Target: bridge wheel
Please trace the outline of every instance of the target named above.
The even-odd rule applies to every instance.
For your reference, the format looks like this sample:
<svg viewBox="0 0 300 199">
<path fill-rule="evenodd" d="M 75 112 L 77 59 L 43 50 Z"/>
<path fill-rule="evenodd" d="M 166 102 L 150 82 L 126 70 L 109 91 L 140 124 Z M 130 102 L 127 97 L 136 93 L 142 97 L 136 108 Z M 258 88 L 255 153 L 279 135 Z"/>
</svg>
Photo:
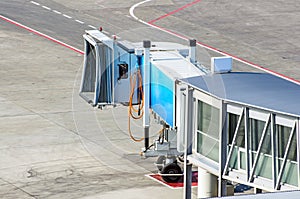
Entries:
<svg viewBox="0 0 300 199">
<path fill-rule="evenodd" d="M 161 173 L 164 174 L 182 174 L 182 170 L 181 170 L 180 166 L 179 166 L 175 163 L 171 163 L 167 165 L 162 169 Z M 170 183 L 177 182 L 181 179 L 182 176 L 162 176 L 163 180 Z"/>
<path fill-rule="evenodd" d="M 158 170 L 161 171 L 163 167 L 164 162 L 166 159 L 166 157 L 164 156 L 159 156 L 156 162 Z"/>
</svg>

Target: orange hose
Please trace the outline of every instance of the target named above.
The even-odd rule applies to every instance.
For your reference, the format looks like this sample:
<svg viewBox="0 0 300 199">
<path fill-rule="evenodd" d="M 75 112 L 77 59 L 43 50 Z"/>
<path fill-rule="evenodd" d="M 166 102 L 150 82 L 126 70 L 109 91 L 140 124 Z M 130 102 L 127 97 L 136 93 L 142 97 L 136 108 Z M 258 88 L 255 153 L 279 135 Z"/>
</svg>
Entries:
<svg viewBox="0 0 300 199">
<path fill-rule="evenodd" d="M 131 117 L 136 120 L 142 118 L 144 113 L 143 111 L 144 103 L 143 87 L 142 76 L 140 71 L 138 68 L 137 72 L 130 76 L 130 86 L 131 88 L 129 101 L 128 116 L 128 129 L 129 135 L 132 140 L 136 142 L 140 142 L 144 140 L 144 137 L 140 138 L 137 138 L 133 136 L 131 129 Z M 136 83 L 137 77 L 138 79 L 138 87 L 139 93 L 142 93 L 142 99 L 140 99 L 140 95 L 138 95 L 138 109 L 135 108 L 132 103 L 133 101 L 134 94 Z M 137 112 L 141 111 L 141 114 L 138 116 L 134 115 L 134 113 L 132 112 L 139 113 Z M 157 133 L 158 134 L 162 134 L 164 130 L 164 128 Z"/>
<path fill-rule="evenodd" d="M 139 139 L 134 137 L 131 131 L 131 123 L 130 119 L 132 116 L 132 118 L 137 120 L 142 118 L 144 113 L 143 111 L 144 101 L 143 89 L 142 87 L 143 85 L 141 73 L 139 69 L 138 68 L 137 72 L 130 76 L 130 86 L 131 88 L 129 101 L 128 118 L 128 127 L 129 135 L 132 140 L 136 142 L 140 142 L 144 140 L 144 137 L 140 138 Z M 137 78 L 138 76 L 138 87 L 139 93 L 142 93 L 142 99 L 140 99 L 140 95 L 138 95 L 138 100 L 139 106 L 138 104 L 138 109 L 135 108 L 132 103 L 133 103 L 133 100 L 136 83 Z M 137 116 L 132 112 L 138 113 L 139 112 L 140 112 L 141 110 L 141 114 Z"/>
</svg>

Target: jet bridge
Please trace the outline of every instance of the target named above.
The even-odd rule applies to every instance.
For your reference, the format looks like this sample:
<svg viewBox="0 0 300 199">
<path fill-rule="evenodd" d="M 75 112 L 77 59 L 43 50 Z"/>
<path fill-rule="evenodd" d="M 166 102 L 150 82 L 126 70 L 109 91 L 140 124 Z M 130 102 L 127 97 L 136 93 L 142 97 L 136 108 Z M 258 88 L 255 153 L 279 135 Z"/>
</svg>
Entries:
<svg viewBox="0 0 300 199">
<path fill-rule="evenodd" d="M 173 177 L 163 176 L 166 181 L 177 181 L 182 175 L 182 169 L 177 163 L 177 157 L 183 155 L 183 149 L 182 144 L 176 141 L 183 134 L 177 133 L 184 130 L 180 124 L 181 120 L 181 101 L 176 97 L 177 91 L 177 80 L 190 77 L 204 75 L 207 70 L 195 61 L 195 50 L 196 42 L 192 39 L 190 47 L 184 46 L 176 43 L 160 42 L 154 42 L 151 44 L 148 40 L 141 43 L 131 43 L 127 41 L 118 41 L 114 38 L 110 38 L 98 30 L 91 30 L 84 33 L 85 49 L 85 53 L 84 66 L 80 91 L 80 96 L 93 106 L 104 107 L 102 106 L 121 104 L 128 106 L 130 115 L 134 119 L 143 119 L 144 134 L 144 138 L 140 139 L 135 138 L 131 133 L 129 125 L 129 133 L 131 138 L 135 141 L 144 141 L 145 146 L 142 152 L 145 157 L 159 157 L 156 163 L 159 170 L 166 175 L 175 172 L 178 176 Z M 162 127 L 158 138 L 151 144 L 149 143 L 150 111 L 152 115 Z"/>
<path fill-rule="evenodd" d="M 122 104 L 129 107 L 130 118 L 143 119 L 143 126 L 144 138 L 136 140 L 129 131 L 131 138 L 136 141 L 144 141 L 145 145 L 141 153 L 146 157 L 158 157 L 156 164 L 159 171 L 165 181 L 172 182 L 177 181 L 184 176 L 186 198 L 190 198 L 191 188 L 191 163 L 198 168 L 198 197 L 226 196 L 226 182 L 233 182 L 246 184 L 260 190 L 274 191 L 283 190 L 296 190 L 300 188 L 300 111 L 299 107 L 300 85 L 288 81 L 266 73 L 232 72 L 232 59 L 228 57 L 215 57 L 211 59 L 211 67 L 209 71 L 196 60 L 195 53 L 196 40 L 190 40 L 189 47 L 174 43 L 145 41 L 140 43 L 133 43 L 126 41 L 120 41 L 109 37 L 97 30 L 90 30 L 84 35 L 85 47 L 85 55 L 80 94 L 91 105 L 101 107 L 111 105 Z M 156 119 L 162 128 L 157 138 L 151 144 L 149 139 L 150 117 Z"/>
<path fill-rule="evenodd" d="M 116 42 L 107 36 L 96 30 L 90 30 L 84 35 L 85 47 L 85 52 L 84 65 L 80 90 L 80 96 L 94 106 L 98 105 L 101 106 L 119 103 L 128 103 L 129 97 L 130 82 L 128 77 L 132 75 L 141 63 L 140 57 L 134 54 L 135 45 L 125 42 Z M 135 94 L 133 101 L 135 104 L 137 96 Z"/>
<path fill-rule="evenodd" d="M 196 117 L 194 121 L 194 132 L 193 153 L 188 158 L 192 163 L 213 174 L 220 179 L 237 182 L 268 191 L 289 190 L 295 190 L 300 188 L 299 162 L 300 158 L 299 142 L 300 140 L 300 105 L 299 101 L 300 95 L 300 85 L 290 82 L 279 77 L 264 73 L 231 72 L 229 73 L 217 73 L 201 76 L 183 79 L 182 83 L 189 85 L 190 89 L 193 89 L 194 107 Z"/>
</svg>

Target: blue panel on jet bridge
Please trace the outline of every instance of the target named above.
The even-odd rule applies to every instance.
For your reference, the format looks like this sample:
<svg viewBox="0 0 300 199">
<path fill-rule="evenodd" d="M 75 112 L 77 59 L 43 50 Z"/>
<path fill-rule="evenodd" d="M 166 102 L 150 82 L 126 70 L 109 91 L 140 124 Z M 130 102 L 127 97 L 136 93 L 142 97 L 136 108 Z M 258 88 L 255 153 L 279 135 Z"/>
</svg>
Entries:
<svg viewBox="0 0 300 199">
<path fill-rule="evenodd" d="M 151 94 L 150 101 L 150 106 L 154 112 L 158 114 L 165 122 L 173 128 L 177 125 L 175 116 L 176 110 L 176 106 L 175 95 L 175 81 L 179 79 L 192 77 L 194 76 L 205 75 L 202 71 L 191 63 L 186 59 L 180 55 L 177 51 L 155 51 L 151 53 L 151 75 L 150 79 L 151 83 L 150 90 Z"/>
<path fill-rule="evenodd" d="M 158 114 L 166 123 L 172 127 L 174 127 L 174 111 L 175 113 L 174 106 L 174 100 L 175 102 L 174 95 L 174 81 L 153 64 L 151 64 L 151 83 L 150 90 L 151 94 L 150 101 L 150 106 L 154 112 Z"/>
</svg>

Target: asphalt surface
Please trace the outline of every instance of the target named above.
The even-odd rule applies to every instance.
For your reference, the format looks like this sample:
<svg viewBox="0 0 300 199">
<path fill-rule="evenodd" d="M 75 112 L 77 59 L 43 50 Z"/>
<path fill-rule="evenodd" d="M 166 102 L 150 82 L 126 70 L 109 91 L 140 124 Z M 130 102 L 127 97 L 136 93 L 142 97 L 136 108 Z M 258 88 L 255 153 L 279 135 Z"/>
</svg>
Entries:
<svg viewBox="0 0 300 199">
<path fill-rule="evenodd" d="M 153 24 L 183 35 L 189 38 L 194 38 L 203 43 L 262 66 L 276 71 L 293 78 L 300 79 L 296 72 L 300 60 L 299 53 L 299 17 L 299 4 L 294 0 L 265 2 L 256 1 L 200 1 L 188 7 L 162 19 L 155 21 Z M 171 41 L 186 43 L 183 40 L 144 25 L 132 18 L 129 13 L 129 8 L 140 1 L 112 1 L 108 2 L 87 0 L 74 3 L 67 1 L 38 1 L 39 5 L 34 4 L 29 1 L 14 1 L 2 0 L 0 10 L 3 15 L 11 18 L 21 23 L 27 24 L 31 27 L 83 50 L 82 33 L 87 29 L 91 29 L 88 25 L 96 27 L 103 27 L 110 35 L 115 34 L 125 39 L 133 41 L 141 41 L 145 39 Z M 140 5 L 134 11 L 137 17 L 147 22 L 173 11 L 193 1 L 166 1 L 151 1 Z M 209 57 L 212 53 L 207 50 L 206 57 L 202 56 L 208 66 Z M 86 22 L 82 25 L 74 20 Z M 71 16 L 71 19 L 64 17 L 63 14 Z M 48 10 L 41 6 L 45 6 L 52 9 Z M 63 13 L 58 15 L 53 10 Z M 245 70 L 249 69 L 244 65 Z"/>
<path fill-rule="evenodd" d="M 0 198 L 153 198 L 157 197 L 172 198 L 182 198 L 182 190 L 171 190 L 143 176 L 156 170 L 152 159 L 142 160 L 138 154 L 143 143 L 134 143 L 128 138 L 126 109 L 122 106 L 113 109 L 109 108 L 103 110 L 93 109 L 77 96 L 79 86 L 83 56 L 78 53 L 36 35 L 0 19 L 0 111 L 0 145 Z M 252 1 L 193 1 L 165 0 L 163 1 L 150 1 L 135 7 L 134 13 L 139 19 L 177 34 L 196 39 L 205 44 L 296 79 L 300 81 L 300 40 L 299 36 L 300 8 L 296 0 L 274 1 L 269 2 L 256 0 Z M 82 35 L 86 29 L 103 27 L 108 35 L 117 35 L 122 39 L 136 42 L 149 39 L 153 41 L 169 41 L 187 44 L 185 40 L 140 22 L 130 15 L 129 10 L 133 5 L 140 2 L 136 0 L 122 1 L 85 0 L 76 2 L 65 0 L 38 0 L 34 1 L 24 0 L 1 0 L 0 5 L 0 15 L 9 18 L 77 48 L 83 51 L 83 42 Z M 218 54 L 198 46 L 198 56 L 202 63 L 209 67 L 210 57 Z M 250 66 L 235 62 L 236 70 L 253 70 Z M 134 129 L 138 136 L 140 124 L 135 122 Z M 195 2 L 183 9 L 178 9 L 191 2 Z M 156 129 L 151 133 L 155 134 Z"/>
</svg>

